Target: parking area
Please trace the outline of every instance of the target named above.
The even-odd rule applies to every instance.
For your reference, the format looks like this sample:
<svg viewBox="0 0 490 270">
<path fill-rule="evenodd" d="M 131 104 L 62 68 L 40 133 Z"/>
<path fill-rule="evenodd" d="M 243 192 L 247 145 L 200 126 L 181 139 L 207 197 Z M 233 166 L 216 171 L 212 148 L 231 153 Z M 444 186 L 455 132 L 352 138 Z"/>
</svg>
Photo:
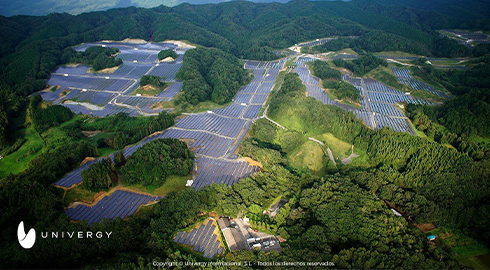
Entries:
<svg viewBox="0 0 490 270">
<path fill-rule="evenodd" d="M 282 250 L 280 246 L 279 242 L 274 235 L 267 234 L 265 233 L 252 230 L 247 222 L 241 219 L 231 219 L 227 217 L 221 217 L 218 222 L 223 233 L 226 241 L 230 250 L 234 250 L 247 249 L 251 250 L 254 249 L 259 249 L 262 251 L 268 251 L 275 250 L 280 252 Z"/>
</svg>

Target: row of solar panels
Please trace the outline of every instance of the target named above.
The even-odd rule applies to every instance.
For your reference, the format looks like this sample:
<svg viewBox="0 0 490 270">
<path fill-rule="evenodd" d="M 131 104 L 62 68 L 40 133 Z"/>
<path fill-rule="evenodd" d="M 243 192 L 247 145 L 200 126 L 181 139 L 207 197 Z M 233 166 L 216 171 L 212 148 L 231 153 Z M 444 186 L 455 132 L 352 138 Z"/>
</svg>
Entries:
<svg viewBox="0 0 490 270">
<path fill-rule="evenodd" d="M 198 229 L 194 228 L 189 232 L 183 232 L 179 231 L 173 241 L 180 244 L 191 246 L 194 251 L 202 253 L 205 258 L 214 258 L 218 254 L 222 255 L 224 251 L 222 247 L 219 235 L 219 232 L 215 232 L 217 228 L 215 221 L 213 219 L 209 219 L 205 225 L 201 224 Z"/>
<path fill-rule="evenodd" d="M 120 218 L 122 219 L 129 215 L 135 213 L 138 207 L 151 201 L 156 201 L 161 199 L 163 197 L 145 195 L 121 190 L 116 190 L 113 194 L 105 197 L 94 205 L 93 207 L 86 206 L 80 204 L 74 208 L 70 208 L 64 212 L 70 219 L 80 221 L 87 221 L 88 224 L 101 222 L 104 219 L 111 219 Z"/>
</svg>

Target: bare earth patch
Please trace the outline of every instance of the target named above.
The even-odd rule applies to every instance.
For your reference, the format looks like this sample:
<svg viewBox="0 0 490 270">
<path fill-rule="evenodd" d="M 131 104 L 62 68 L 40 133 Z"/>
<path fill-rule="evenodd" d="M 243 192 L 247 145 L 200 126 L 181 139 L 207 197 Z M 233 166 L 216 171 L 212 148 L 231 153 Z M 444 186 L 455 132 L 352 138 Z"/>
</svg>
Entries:
<svg viewBox="0 0 490 270">
<path fill-rule="evenodd" d="M 191 49 L 196 48 L 196 47 L 187 43 L 182 41 L 172 40 L 166 40 L 162 42 L 165 43 L 171 43 L 175 44 L 179 47 L 182 48 L 186 48 Z"/>
<path fill-rule="evenodd" d="M 167 58 L 160 60 L 160 62 L 171 62 L 175 61 L 175 59 L 171 57 L 167 57 Z"/>
<path fill-rule="evenodd" d="M 121 66 L 123 65 L 118 65 L 120 66 L 111 67 L 113 68 L 108 68 L 97 71 L 93 71 L 91 68 L 87 70 L 87 73 L 96 74 L 102 73 L 107 74 L 112 74 Z"/>
<path fill-rule="evenodd" d="M 95 136 L 103 132 L 103 131 L 98 130 L 96 131 L 87 131 L 83 130 L 85 131 L 81 131 L 84 136 L 85 134 L 85 136 L 90 138 Z"/>
<path fill-rule="evenodd" d="M 252 166 L 257 166 L 261 168 L 261 170 L 263 165 L 259 162 L 252 159 L 248 157 L 244 157 L 240 159 L 243 160 L 247 162 Z"/>
<path fill-rule="evenodd" d="M 432 223 L 422 224 L 417 224 L 415 223 L 413 224 L 423 232 L 425 233 L 437 229 L 437 227 L 436 225 Z"/>
</svg>

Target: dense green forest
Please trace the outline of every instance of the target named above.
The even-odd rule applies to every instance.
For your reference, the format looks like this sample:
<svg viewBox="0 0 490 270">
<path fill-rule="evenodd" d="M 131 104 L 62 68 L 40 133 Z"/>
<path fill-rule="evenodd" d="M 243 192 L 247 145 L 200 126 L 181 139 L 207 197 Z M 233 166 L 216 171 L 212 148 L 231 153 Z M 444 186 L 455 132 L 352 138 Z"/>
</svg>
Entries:
<svg viewBox="0 0 490 270">
<path fill-rule="evenodd" d="M 190 50 L 185 53 L 183 65 L 177 73 L 177 78 L 183 80 L 183 89 L 185 101 L 195 105 L 199 102 L 210 100 L 216 103 L 221 104 L 231 101 L 240 87 L 248 83 L 250 79 L 247 71 L 243 68 L 238 59 L 234 56 L 218 49 L 202 47 Z"/>
<path fill-rule="evenodd" d="M 341 81 L 342 76 L 340 71 L 331 68 L 327 62 L 318 60 L 313 62 L 312 68 L 314 75 L 322 79 L 322 87 L 328 89 L 335 99 L 343 100 L 348 99 L 355 102 L 359 102 L 361 97 L 358 90 L 352 85 L 346 82 Z"/>
<path fill-rule="evenodd" d="M 176 139 L 159 139 L 144 145 L 129 157 L 127 158 L 125 163 L 121 168 L 121 174 L 126 184 L 141 184 L 145 186 L 151 185 L 160 186 L 165 182 L 167 176 L 174 175 L 186 176 L 193 170 L 194 154 L 190 151 L 185 143 Z"/>
<path fill-rule="evenodd" d="M 167 113 L 164 111 L 157 116 L 143 117 L 131 117 L 124 113 L 119 113 L 115 115 L 102 118 L 91 119 L 91 121 L 80 121 L 76 123 L 83 130 L 89 130 L 94 131 L 101 130 L 113 132 L 114 134 L 97 142 L 98 146 L 101 147 L 108 146 L 114 149 L 122 149 L 124 146 L 135 143 L 147 136 L 151 134 L 165 129 L 173 125 L 175 115 Z"/>
<path fill-rule="evenodd" d="M 157 76 L 151 75 L 143 75 L 145 76 L 141 77 L 139 85 L 142 87 L 148 85 L 150 85 L 157 88 L 165 88 L 166 84 L 165 82 L 165 78 Z"/>
<path fill-rule="evenodd" d="M 332 61 L 336 66 L 341 67 L 348 69 L 357 75 L 362 76 L 381 65 L 386 66 L 388 65 L 386 61 L 382 59 L 375 57 L 373 54 L 369 53 L 357 59 L 351 61 L 347 61 L 342 59 L 336 59 Z"/>
<path fill-rule="evenodd" d="M 107 190 L 109 188 L 114 184 L 117 183 L 117 173 L 115 168 L 110 158 L 103 158 L 103 159 L 91 165 L 88 169 L 81 172 L 82 180 L 83 180 L 82 184 L 84 188 L 91 190 L 99 190 L 103 189 Z"/>
<path fill-rule="evenodd" d="M 90 66 L 95 71 L 99 71 L 107 68 L 111 68 L 122 64 L 122 59 L 114 57 L 119 53 L 119 48 L 106 48 L 99 46 L 88 47 L 84 52 L 78 52 L 71 48 L 68 48 L 64 50 L 61 56 L 61 63 L 79 63 L 84 64 Z"/>
<path fill-rule="evenodd" d="M 314 75 L 322 79 L 333 79 L 340 80 L 341 78 L 341 72 L 337 70 L 330 68 L 329 64 L 328 63 L 324 61 L 317 60 L 313 62 L 312 66 Z"/>
<path fill-rule="evenodd" d="M 175 59 L 179 56 L 177 54 L 174 50 L 170 49 L 166 49 L 168 50 L 163 50 L 159 52 L 158 57 L 159 60 L 162 60 L 167 58 L 170 57 L 174 59 Z"/>
<path fill-rule="evenodd" d="M 63 106 L 59 105 L 55 105 L 44 108 L 41 107 L 42 99 L 40 95 L 36 95 L 31 98 L 27 111 L 33 127 L 39 134 L 54 126 L 56 126 L 71 119 L 75 114 L 69 109 Z"/>
</svg>

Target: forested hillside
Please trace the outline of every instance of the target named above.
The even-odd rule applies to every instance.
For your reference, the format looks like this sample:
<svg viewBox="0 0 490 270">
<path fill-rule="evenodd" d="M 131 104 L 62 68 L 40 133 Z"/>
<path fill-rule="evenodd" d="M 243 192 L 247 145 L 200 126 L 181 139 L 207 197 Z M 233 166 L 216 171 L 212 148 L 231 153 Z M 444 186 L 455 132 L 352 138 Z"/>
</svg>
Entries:
<svg viewBox="0 0 490 270">
<path fill-rule="evenodd" d="M 236 57 L 228 53 L 225 53 L 219 49 L 197 48 L 186 52 L 184 56 L 184 64 L 177 74 L 177 78 L 183 80 L 183 89 L 185 100 L 193 105 L 206 100 L 211 100 L 216 103 L 221 104 L 231 101 L 240 87 L 248 83 L 250 80 L 248 73 L 242 66 Z"/>
</svg>

